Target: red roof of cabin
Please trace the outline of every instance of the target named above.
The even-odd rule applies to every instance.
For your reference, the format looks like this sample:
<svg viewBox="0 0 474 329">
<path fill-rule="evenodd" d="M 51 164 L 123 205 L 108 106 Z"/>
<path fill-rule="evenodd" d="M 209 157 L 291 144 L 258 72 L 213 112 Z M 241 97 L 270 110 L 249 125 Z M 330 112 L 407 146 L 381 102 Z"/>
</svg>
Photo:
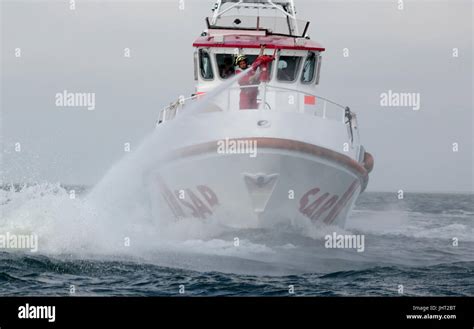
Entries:
<svg viewBox="0 0 474 329">
<path fill-rule="evenodd" d="M 202 36 L 196 39 L 192 46 L 197 47 L 212 47 L 235 48 L 260 48 L 263 43 L 267 49 L 280 49 L 303 50 L 325 51 L 325 49 L 320 44 L 308 39 L 304 39 L 304 44 L 298 43 L 296 41 L 297 39 L 293 37 L 273 35 L 264 36 L 254 35 L 224 35 L 224 42 L 221 35 L 220 40 L 216 41 L 214 40 L 214 36 Z"/>
</svg>

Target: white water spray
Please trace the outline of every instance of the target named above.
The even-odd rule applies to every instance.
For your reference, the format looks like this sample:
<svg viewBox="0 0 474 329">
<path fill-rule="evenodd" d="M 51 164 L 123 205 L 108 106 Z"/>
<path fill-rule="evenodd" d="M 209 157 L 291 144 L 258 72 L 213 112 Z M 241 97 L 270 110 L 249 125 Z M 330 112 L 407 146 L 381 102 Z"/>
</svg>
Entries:
<svg viewBox="0 0 474 329">
<path fill-rule="evenodd" d="M 28 232 L 38 234 L 40 238 L 39 250 L 48 253 L 124 254 L 134 254 L 165 249 L 181 250 L 190 244 L 178 246 L 173 242 L 182 241 L 205 241 L 222 233 L 226 229 L 211 220 L 203 222 L 188 218 L 176 223 L 173 219 L 153 218 L 152 204 L 159 200 L 151 200 L 149 192 L 149 173 L 163 161 L 163 155 L 174 149 L 171 142 L 176 135 L 193 128 L 205 133 L 208 129 L 204 124 L 192 119 L 191 115 L 203 112 L 215 98 L 235 83 L 246 71 L 245 70 L 193 103 L 177 119 L 172 130 L 160 128 L 150 133 L 133 152 L 127 155 L 113 166 L 87 195 L 74 199 L 70 198 L 68 192 L 58 184 L 41 184 L 23 188 L 19 193 L 12 190 L 2 190 L 2 218 L 0 224 L 0 231 Z M 197 250 L 193 245 L 192 250 Z"/>
</svg>

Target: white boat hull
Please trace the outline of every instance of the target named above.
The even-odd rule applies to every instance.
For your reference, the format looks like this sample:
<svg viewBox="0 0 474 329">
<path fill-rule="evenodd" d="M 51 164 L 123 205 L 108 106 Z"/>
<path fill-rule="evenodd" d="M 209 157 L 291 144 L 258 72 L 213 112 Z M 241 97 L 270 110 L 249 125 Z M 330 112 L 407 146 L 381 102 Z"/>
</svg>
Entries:
<svg viewBox="0 0 474 329">
<path fill-rule="evenodd" d="M 193 121 L 194 130 L 190 128 L 181 142 L 175 141 L 179 146 L 166 154 L 166 159 L 147 177 L 155 205 L 153 212 L 158 220 L 178 220 L 185 217 L 193 217 L 199 220 L 213 217 L 225 226 L 249 228 L 267 226 L 283 221 L 305 218 L 315 223 L 344 226 L 348 214 L 356 200 L 367 184 L 368 177 L 367 172 L 359 162 L 354 159 L 356 151 L 351 155 L 333 150 L 345 139 L 336 133 L 346 134 L 345 126 L 338 130 L 332 129 L 333 136 L 318 135 L 317 130 L 310 135 L 305 129 L 305 125 L 313 128 L 322 122 L 312 117 L 274 113 L 262 113 L 258 111 L 239 112 L 237 117 L 227 113 L 220 113 L 199 119 L 208 121 L 210 127 L 230 127 L 229 122 L 241 121 L 241 129 L 230 131 L 216 129 L 204 138 L 198 124 Z M 221 152 L 224 139 L 227 145 L 257 145 L 256 153 L 237 153 L 236 149 L 228 149 L 226 154 Z M 264 129 L 255 125 L 255 120 L 269 122 L 271 126 Z M 327 140 L 337 141 L 332 148 Z M 300 131 L 286 128 L 300 126 Z M 173 122 L 169 122 L 169 127 L 163 129 L 173 129 Z M 290 118 L 297 122 L 287 122 Z M 308 136 L 314 139 L 309 143 Z M 185 143 L 191 140 L 195 143 Z M 280 121 L 285 122 L 283 127 Z"/>
</svg>

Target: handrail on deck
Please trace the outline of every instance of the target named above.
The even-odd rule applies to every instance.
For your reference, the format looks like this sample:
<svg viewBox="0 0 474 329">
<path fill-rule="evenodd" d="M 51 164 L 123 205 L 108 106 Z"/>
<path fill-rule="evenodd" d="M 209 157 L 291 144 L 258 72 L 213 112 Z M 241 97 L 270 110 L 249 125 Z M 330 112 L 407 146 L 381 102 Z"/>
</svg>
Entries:
<svg viewBox="0 0 474 329">
<path fill-rule="evenodd" d="M 232 86 L 226 91 L 227 95 L 226 108 L 222 109 L 226 111 L 231 110 L 230 101 L 231 93 L 240 90 L 247 88 L 253 88 L 258 87 L 260 90 L 259 95 L 263 95 L 263 97 L 260 101 L 261 110 L 267 110 L 269 109 L 264 109 L 268 106 L 267 99 L 268 92 L 277 91 L 290 92 L 300 94 L 306 96 L 312 96 L 319 100 L 323 100 L 322 119 L 334 120 L 327 117 L 327 104 L 331 104 L 338 108 L 341 112 L 341 116 L 337 115 L 337 121 L 341 121 L 347 125 L 349 136 L 352 144 L 354 141 L 354 135 L 358 138 L 357 121 L 356 114 L 350 110 L 350 108 L 327 98 L 305 91 L 262 83 L 262 84 L 239 86 Z M 203 96 L 202 94 L 194 94 L 191 96 L 186 98 L 182 96 L 176 101 L 171 103 L 160 111 L 160 115 L 157 124 L 173 119 L 178 113 L 181 108 L 188 102 Z M 300 99 L 298 96 L 298 107 L 302 108 L 300 103 Z M 270 110 L 278 110 L 278 108 Z M 317 115 L 316 111 L 313 115 Z"/>
</svg>

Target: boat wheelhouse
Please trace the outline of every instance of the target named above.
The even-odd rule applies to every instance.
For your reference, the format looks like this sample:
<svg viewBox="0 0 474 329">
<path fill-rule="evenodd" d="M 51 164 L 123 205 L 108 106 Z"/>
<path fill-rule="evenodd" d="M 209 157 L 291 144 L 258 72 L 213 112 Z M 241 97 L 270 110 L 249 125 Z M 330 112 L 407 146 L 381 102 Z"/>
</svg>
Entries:
<svg viewBox="0 0 474 329">
<path fill-rule="evenodd" d="M 163 111 L 160 117 L 160 123 L 175 116 L 175 111 L 184 106 L 186 102 L 203 95 L 219 86 L 233 75 L 226 74 L 230 64 L 233 71 L 236 66 L 235 59 L 242 54 L 247 56 L 250 66 L 261 53 L 264 46 L 263 54 L 275 56 L 275 60 L 269 67 L 269 80 L 259 84 L 258 109 L 273 109 L 290 112 L 304 112 L 322 117 L 343 120 L 348 116 L 346 107 L 314 94 L 319 83 L 324 47 L 311 39 L 308 35 L 310 22 L 297 20 L 293 1 L 277 1 L 265 0 L 257 1 L 235 0 L 220 0 L 216 2 L 212 17 L 206 17 L 207 28 L 194 42 L 194 68 L 195 94 L 188 98 L 181 96 L 179 100 Z M 242 87 L 233 86 L 214 101 L 220 110 L 231 110 L 239 96 Z M 353 114 L 353 124 L 357 125 Z"/>
</svg>

